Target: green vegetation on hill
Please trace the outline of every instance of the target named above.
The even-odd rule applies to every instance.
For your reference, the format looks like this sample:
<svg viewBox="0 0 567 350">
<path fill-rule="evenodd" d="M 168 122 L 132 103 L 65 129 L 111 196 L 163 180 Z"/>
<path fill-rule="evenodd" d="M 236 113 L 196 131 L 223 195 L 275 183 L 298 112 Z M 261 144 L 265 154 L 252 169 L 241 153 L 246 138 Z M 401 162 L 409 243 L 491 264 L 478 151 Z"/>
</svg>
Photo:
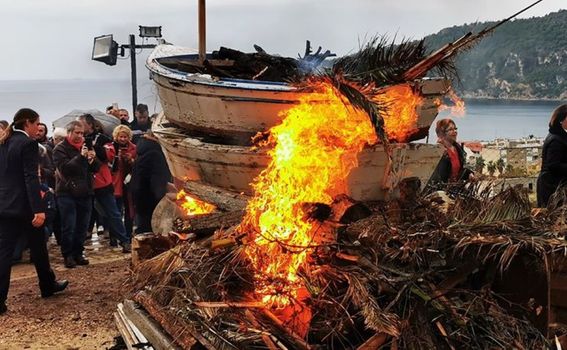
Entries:
<svg viewBox="0 0 567 350">
<path fill-rule="evenodd" d="M 455 82 L 454 87 L 466 97 L 524 99 L 567 99 L 567 9 L 541 17 L 513 20 L 497 28 L 492 35 L 486 37 L 470 50 L 459 55 L 456 61 L 461 83 Z M 451 27 L 425 38 L 428 47 L 435 50 L 447 43 L 451 42 L 472 30 L 474 34 L 496 22 L 483 22 Z"/>
</svg>

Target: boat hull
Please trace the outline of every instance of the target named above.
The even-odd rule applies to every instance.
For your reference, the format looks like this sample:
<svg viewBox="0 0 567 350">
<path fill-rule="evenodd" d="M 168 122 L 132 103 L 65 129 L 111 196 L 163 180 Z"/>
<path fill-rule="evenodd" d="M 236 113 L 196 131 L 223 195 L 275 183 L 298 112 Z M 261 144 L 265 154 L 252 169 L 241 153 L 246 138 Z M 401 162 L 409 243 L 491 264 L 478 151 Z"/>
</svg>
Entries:
<svg viewBox="0 0 567 350">
<path fill-rule="evenodd" d="M 168 58 L 190 59 L 191 55 L 180 55 L 179 48 L 160 45 L 154 51 L 146 63 L 156 87 L 163 109 L 169 120 L 179 126 L 197 133 L 223 137 L 229 142 L 244 145 L 249 144 L 250 138 L 259 132 L 266 131 L 281 122 L 284 112 L 298 103 L 301 97 L 309 93 L 284 83 L 218 78 L 208 75 L 180 72 L 160 64 L 160 59 Z M 437 100 L 446 93 L 450 85 L 446 79 L 425 79 L 412 82 L 413 89 L 423 97 L 423 104 L 417 108 L 418 118 L 416 131 L 410 137 L 410 141 L 426 137 L 430 126 L 437 115 Z"/>
<path fill-rule="evenodd" d="M 268 166 L 270 159 L 265 150 L 235 145 L 224 145 L 205 142 L 194 137 L 187 136 L 182 128 L 168 127 L 167 119 L 162 112 L 155 124 L 153 129 L 161 145 L 173 176 L 180 180 L 191 180 L 226 189 L 251 195 L 253 194 L 252 184 L 257 175 Z M 384 200 L 396 195 L 395 185 L 407 177 L 418 177 L 423 185 L 429 178 L 444 151 L 437 145 L 414 143 L 403 144 L 392 144 L 393 171 L 387 172 L 387 158 L 382 146 L 378 145 L 365 148 L 358 156 L 358 167 L 353 169 L 346 180 L 347 194 L 354 199 L 363 201 Z M 385 183 L 392 184 L 393 191 L 384 187 Z"/>
</svg>

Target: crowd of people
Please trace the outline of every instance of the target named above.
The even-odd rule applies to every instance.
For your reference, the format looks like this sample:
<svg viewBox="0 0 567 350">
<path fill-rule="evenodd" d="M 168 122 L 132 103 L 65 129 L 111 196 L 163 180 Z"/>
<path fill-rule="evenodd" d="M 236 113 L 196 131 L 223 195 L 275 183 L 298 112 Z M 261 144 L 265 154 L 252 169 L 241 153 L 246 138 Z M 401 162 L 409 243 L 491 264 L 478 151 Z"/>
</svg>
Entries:
<svg viewBox="0 0 567 350">
<path fill-rule="evenodd" d="M 56 128 L 50 138 L 47 125 L 41 123 L 39 114 L 28 108 L 19 109 L 11 123 L 0 121 L 0 222 L 0 314 L 5 313 L 12 264 L 20 260 L 25 249 L 30 249 L 30 257 L 36 268 L 42 297 L 48 297 L 65 289 L 69 281 L 57 281 L 49 262 L 47 240 L 53 235 L 60 248 L 65 267 L 70 269 L 90 263 L 84 252 L 85 241 L 97 227 L 103 227 L 102 231 L 108 231 L 110 245 L 120 246 L 123 253 L 130 253 L 131 235 L 151 231 L 151 215 L 159 200 L 165 195 L 171 175 L 159 144 L 151 132 L 151 120 L 146 104 L 138 104 L 135 113 L 135 118 L 130 124 L 128 111 L 111 106 L 106 111 L 120 120 L 110 136 L 104 133 L 102 124 L 90 114 L 84 114 L 67 124 L 65 128 Z"/>
<path fill-rule="evenodd" d="M 50 266 L 46 239 L 54 234 L 61 249 L 65 267 L 74 268 L 78 265 L 88 265 L 89 261 L 84 254 L 85 239 L 98 226 L 104 226 L 109 231 L 110 245 L 120 245 L 124 253 L 130 252 L 131 235 L 151 231 L 151 217 L 154 209 L 166 192 L 171 176 L 159 143 L 151 131 L 151 119 L 146 105 L 140 104 L 136 108 L 134 121 L 130 122 L 128 110 L 111 106 L 107 108 L 107 113 L 116 117 L 120 123 L 109 136 L 104 133 L 102 124 L 90 114 L 85 114 L 68 124 L 64 129 L 56 128 L 49 139 L 47 125 L 43 124 L 35 111 L 25 108 L 16 113 L 11 124 L 0 120 L 0 314 L 5 313 L 12 263 L 20 259 L 23 250 L 28 247 L 37 272 L 41 297 L 48 297 L 65 289 L 69 282 L 57 280 Z M 553 193 L 567 184 L 567 103 L 555 109 L 549 122 L 549 133 L 543 145 L 541 170 L 537 186 L 537 206 L 546 207 Z M 439 143 L 445 151 L 424 191 L 435 191 L 441 184 L 446 190 L 453 185 L 470 183 L 478 180 L 474 173 L 466 167 L 466 153 L 457 139 L 457 126 L 452 119 L 441 119 L 435 125 Z"/>
</svg>

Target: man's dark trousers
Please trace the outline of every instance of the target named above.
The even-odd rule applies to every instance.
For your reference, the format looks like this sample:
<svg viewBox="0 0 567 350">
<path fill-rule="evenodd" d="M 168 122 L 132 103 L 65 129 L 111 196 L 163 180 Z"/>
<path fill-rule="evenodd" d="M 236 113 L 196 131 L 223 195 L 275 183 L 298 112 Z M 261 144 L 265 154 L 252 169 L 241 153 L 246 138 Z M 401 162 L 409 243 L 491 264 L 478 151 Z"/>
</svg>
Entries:
<svg viewBox="0 0 567 350">
<path fill-rule="evenodd" d="M 77 258 L 82 257 L 84 249 L 84 243 L 93 205 L 92 196 L 77 198 L 66 195 L 59 195 L 57 198 L 57 204 L 61 218 L 61 238 L 60 242 L 62 254 L 64 258 L 70 257 Z"/>
<path fill-rule="evenodd" d="M 0 218 L 0 302 L 5 302 L 7 298 L 11 271 L 12 257 L 19 235 L 28 235 L 31 256 L 38 276 L 40 291 L 45 292 L 50 291 L 55 282 L 55 276 L 50 266 L 48 254 L 43 227 L 39 228 L 32 227 L 30 220 L 11 218 Z"/>
</svg>

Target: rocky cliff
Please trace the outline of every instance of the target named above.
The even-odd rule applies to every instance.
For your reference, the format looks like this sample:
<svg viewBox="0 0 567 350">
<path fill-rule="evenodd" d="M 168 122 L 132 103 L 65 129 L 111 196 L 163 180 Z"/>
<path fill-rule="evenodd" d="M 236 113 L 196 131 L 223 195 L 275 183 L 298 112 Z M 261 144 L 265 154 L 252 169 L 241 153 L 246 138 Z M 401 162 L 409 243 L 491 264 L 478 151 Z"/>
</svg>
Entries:
<svg viewBox="0 0 567 350">
<path fill-rule="evenodd" d="M 485 38 L 472 49 L 459 55 L 456 62 L 461 82 L 453 82 L 461 96 L 479 98 L 526 99 L 567 99 L 567 9 L 541 17 L 513 20 L 496 29 L 493 35 Z M 428 46 L 434 50 L 470 31 L 475 33 L 496 22 L 483 22 L 445 28 L 438 33 L 425 38 Z"/>
</svg>

